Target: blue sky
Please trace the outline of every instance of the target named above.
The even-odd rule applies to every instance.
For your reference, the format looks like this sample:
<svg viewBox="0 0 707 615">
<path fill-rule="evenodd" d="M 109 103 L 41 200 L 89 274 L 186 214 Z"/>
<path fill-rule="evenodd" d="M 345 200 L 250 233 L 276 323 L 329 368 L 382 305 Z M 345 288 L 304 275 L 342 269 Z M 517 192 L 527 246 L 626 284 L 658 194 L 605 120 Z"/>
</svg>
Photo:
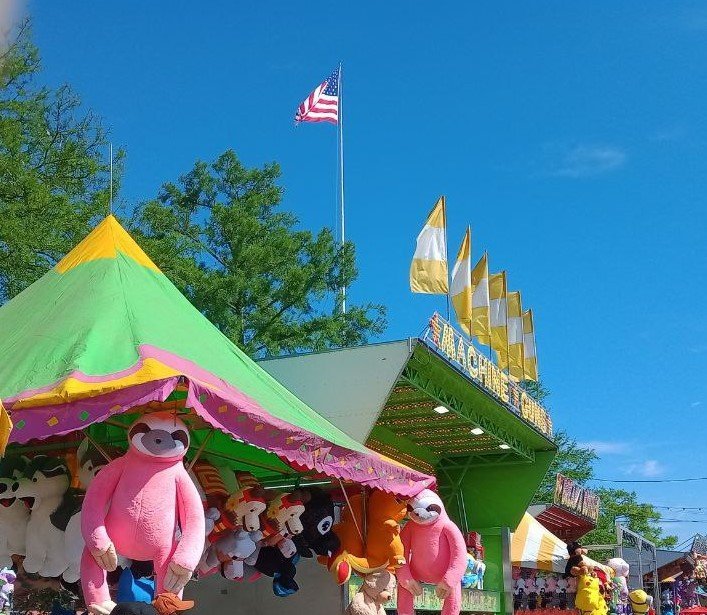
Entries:
<svg viewBox="0 0 707 615">
<path fill-rule="evenodd" d="M 286 207 L 296 212 L 306 228 L 334 224 L 335 127 L 327 125 L 292 126 L 293 112 L 309 91 L 343 61 L 348 236 L 356 243 L 361 277 L 349 294 L 354 301 L 377 301 L 389 306 L 388 340 L 418 334 L 433 310 L 445 307 L 441 298 L 409 294 L 407 273 L 416 235 L 437 195 L 447 194 L 451 254 L 455 253 L 467 222 L 473 226 L 473 257 L 488 249 L 492 270 L 507 269 L 510 287 L 522 290 L 525 306 L 535 310 L 540 371 L 552 394 L 550 404 L 556 426 L 593 445 L 602 456 L 598 474 L 605 478 L 656 479 L 706 475 L 700 462 L 707 394 L 707 323 L 702 308 L 707 302 L 704 200 L 707 190 L 707 5 L 699 2 L 436 2 L 342 2 L 310 13 L 292 2 L 34 2 L 29 5 L 49 84 L 70 82 L 110 128 L 114 144 L 127 150 L 124 186 L 119 198 L 123 208 L 155 195 L 160 185 L 189 169 L 196 159 L 209 160 L 231 147 L 249 164 L 282 163 Z M 640 495 L 658 505 L 707 506 L 705 483 L 639 485 Z M 707 528 L 707 513 L 665 512 L 668 518 L 706 519 L 704 524 L 667 524 L 683 538 Z"/>
</svg>

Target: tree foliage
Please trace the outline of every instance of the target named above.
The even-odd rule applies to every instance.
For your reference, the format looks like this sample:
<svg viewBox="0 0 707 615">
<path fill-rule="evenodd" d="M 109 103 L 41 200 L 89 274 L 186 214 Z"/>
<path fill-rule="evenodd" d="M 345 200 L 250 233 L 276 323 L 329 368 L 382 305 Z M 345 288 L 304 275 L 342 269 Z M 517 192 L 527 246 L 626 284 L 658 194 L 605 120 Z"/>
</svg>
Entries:
<svg viewBox="0 0 707 615">
<path fill-rule="evenodd" d="M 652 504 L 640 502 L 635 492 L 621 489 L 607 488 L 594 489 L 601 499 L 600 514 L 596 529 L 583 538 L 583 544 L 614 544 L 616 540 L 615 522 L 618 518 L 624 526 L 641 535 L 661 548 L 669 548 L 677 544 L 677 537 L 665 535 L 660 524 L 661 514 Z M 555 482 L 557 473 L 565 475 L 584 487 L 595 477 L 594 464 L 599 458 L 594 450 L 580 445 L 564 431 L 555 434 L 554 439 L 559 448 L 558 453 L 538 490 L 534 499 L 535 503 L 548 503 L 553 501 Z"/>
<path fill-rule="evenodd" d="M 38 51 L 31 41 L 29 25 L 27 21 L 18 28 L 12 43 L 0 59 L 0 302 L 7 300 L 19 292 L 50 268 L 89 231 L 99 215 L 107 212 L 108 196 L 108 164 L 101 154 L 106 152 L 106 137 L 99 121 L 92 113 L 83 111 L 80 101 L 68 85 L 53 89 L 38 85 L 40 66 Z"/>
<path fill-rule="evenodd" d="M 557 473 L 561 474 L 573 480 L 578 484 L 585 485 L 594 475 L 594 462 L 599 458 L 593 450 L 582 447 L 564 431 L 554 433 L 554 440 L 558 448 L 558 452 L 540 486 L 537 491 L 534 499 L 536 503 L 548 503 L 553 501 Z"/>
<path fill-rule="evenodd" d="M 227 151 L 210 164 L 199 162 L 176 183 L 165 183 L 158 198 L 140 205 L 130 225 L 148 252 L 176 285 L 224 334 L 254 356 L 355 345 L 382 331 L 385 325 L 383 306 L 376 305 L 353 305 L 348 301 L 346 314 L 341 311 L 339 288 L 350 286 L 357 277 L 353 244 L 338 246 L 330 230 L 325 229 L 317 233 L 299 229 L 294 215 L 279 208 L 283 189 L 277 184 L 281 171 L 277 164 L 267 164 L 261 168 L 246 168 L 233 151 Z"/>
</svg>

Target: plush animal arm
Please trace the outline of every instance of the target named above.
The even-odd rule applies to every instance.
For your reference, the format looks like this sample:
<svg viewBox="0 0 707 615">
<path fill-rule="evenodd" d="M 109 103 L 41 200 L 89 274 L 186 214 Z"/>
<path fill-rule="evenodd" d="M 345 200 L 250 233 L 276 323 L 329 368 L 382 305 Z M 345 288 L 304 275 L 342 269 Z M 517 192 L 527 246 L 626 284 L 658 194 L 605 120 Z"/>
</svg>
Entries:
<svg viewBox="0 0 707 615">
<path fill-rule="evenodd" d="M 117 565 L 117 556 L 111 540 L 105 526 L 105 518 L 107 509 L 113 493 L 116 488 L 124 469 L 125 457 L 119 457 L 107 464 L 92 481 L 91 488 L 87 491 L 82 508 L 81 521 L 82 534 L 87 547 L 100 566 L 109 571 L 114 570 Z"/>
<path fill-rule="evenodd" d="M 460 531 L 451 521 L 448 521 L 443 531 L 443 538 L 447 540 L 449 546 L 450 560 L 445 574 L 442 580 L 450 588 L 460 583 L 461 579 L 465 572 L 467 564 L 466 552 L 466 545 L 463 537 Z"/>
<path fill-rule="evenodd" d="M 184 571 L 185 569 L 191 574 L 197 566 L 203 551 L 205 532 L 205 523 L 202 503 L 198 491 L 189 476 L 185 472 L 177 476 L 177 495 L 180 527 L 182 532 L 182 537 L 171 560 L 170 569 L 174 563 Z"/>
<path fill-rule="evenodd" d="M 410 549 L 410 522 L 402 528 L 400 534 L 400 538 L 403 544 L 405 553 L 411 554 L 406 560 L 405 564 L 396 570 L 397 583 L 416 597 L 422 594 L 422 587 L 418 581 L 413 578 L 410 567 L 410 563 L 414 556 Z"/>
</svg>

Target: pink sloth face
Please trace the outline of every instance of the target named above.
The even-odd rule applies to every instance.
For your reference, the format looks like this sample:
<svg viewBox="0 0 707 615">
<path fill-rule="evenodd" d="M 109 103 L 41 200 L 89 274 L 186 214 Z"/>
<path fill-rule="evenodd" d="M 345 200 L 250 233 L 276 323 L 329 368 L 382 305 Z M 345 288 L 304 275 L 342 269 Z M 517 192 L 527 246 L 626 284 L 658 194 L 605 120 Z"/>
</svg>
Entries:
<svg viewBox="0 0 707 615">
<path fill-rule="evenodd" d="M 188 429 L 182 421 L 174 416 L 167 413 L 157 413 L 139 418 L 129 429 L 129 442 L 136 450 L 149 456 L 161 458 L 180 458 L 184 456 L 189 447 L 190 442 Z"/>
<path fill-rule="evenodd" d="M 437 494 L 430 490 L 426 489 L 419 494 L 411 499 L 408 504 L 408 514 L 411 520 L 416 523 L 422 525 L 432 525 L 439 519 L 444 509 L 443 503 Z"/>
</svg>

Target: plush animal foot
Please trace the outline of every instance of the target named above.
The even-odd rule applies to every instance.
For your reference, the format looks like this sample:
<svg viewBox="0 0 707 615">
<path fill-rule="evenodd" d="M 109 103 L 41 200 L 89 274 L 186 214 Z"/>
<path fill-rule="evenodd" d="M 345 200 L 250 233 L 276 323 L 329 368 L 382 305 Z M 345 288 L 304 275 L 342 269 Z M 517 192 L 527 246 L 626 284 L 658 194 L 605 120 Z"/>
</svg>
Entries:
<svg viewBox="0 0 707 615">
<path fill-rule="evenodd" d="M 22 565 L 25 572 L 32 574 L 37 574 L 42 567 L 43 562 L 39 561 L 36 559 L 30 557 L 26 557 L 23 561 Z"/>
<path fill-rule="evenodd" d="M 109 615 L 116 606 L 116 604 L 112 601 L 108 600 L 100 603 L 92 603 L 87 607 L 88 612 L 94 615 Z"/>
<path fill-rule="evenodd" d="M 338 585 L 342 585 L 347 582 L 350 578 L 352 571 L 350 564 L 347 561 L 343 560 L 337 564 L 335 571 L 336 580 Z"/>
<path fill-rule="evenodd" d="M 80 578 L 80 572 L 78 569 L 71 567 L 64 572 L 62 576 L 63 580 L 68 583 L 71 584 L 78 582 Z"/>
<path fill-rule="evenodd" d="M 177 594 L 184 588 L 190 579 L 193 571 L 183 567 L 174 562 L 170 562 L 164 580 L 164 586 L 167 591 Z"/>
<path fill-rule="evenodd" d="M 65 571 L 66 571 L 67 567 L 66 563 L 57 563 L 45 562 L 38 574 L 42 577 L 47 578 L 53 578 L 62 576 Z"/>
</svg>

